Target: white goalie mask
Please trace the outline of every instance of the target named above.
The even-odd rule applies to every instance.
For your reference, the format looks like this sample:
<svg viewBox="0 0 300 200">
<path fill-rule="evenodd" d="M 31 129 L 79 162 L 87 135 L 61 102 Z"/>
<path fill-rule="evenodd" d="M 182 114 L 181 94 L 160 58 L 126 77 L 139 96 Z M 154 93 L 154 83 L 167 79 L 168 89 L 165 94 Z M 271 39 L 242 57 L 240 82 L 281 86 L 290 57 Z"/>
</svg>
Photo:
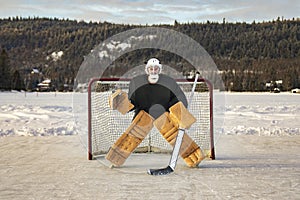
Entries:
<svg viewBox="0 0 300 200">
<path fill-rule="evenodd" d="M 159 78 L 159 74 L 161 73 L 162 69 L 162 65 L 161 65 L 159 60 L 155 58 L 150 58 L 152 59 L 149 59 L 145 67 L 145 71 L 148 76 L 148 79 L 149 83 L 153 84 L 157 83 Z"/>
</svg>

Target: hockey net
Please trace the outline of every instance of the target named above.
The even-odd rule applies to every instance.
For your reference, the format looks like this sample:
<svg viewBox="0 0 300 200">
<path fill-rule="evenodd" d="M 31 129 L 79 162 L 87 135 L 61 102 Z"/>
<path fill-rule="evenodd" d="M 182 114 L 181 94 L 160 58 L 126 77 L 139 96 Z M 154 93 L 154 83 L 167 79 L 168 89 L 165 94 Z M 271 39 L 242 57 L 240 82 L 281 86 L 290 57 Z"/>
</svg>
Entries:
<svg viewBox="0 0 300 200">
<path fill-rule="evenodd" d="M 112 92 L 119 88 L 128 93 L 130 79 L 106 78 L 94 78 L 89 82 L 88 91 L 88 159 L 90 160 L 98 156 L 106 154 L 109 149 L 130 125 L 134 114 L 133 112 L 129 112 L 124 115 L 115 110 L 109 109 L 108 99 Z M 189 105 L 189 110 L 197 120 L 187 132 L 187 134 L 201 147 L 207 158 L 215 159 L 213 127 L 213 88 L 210 82 L 204 79 L 198 79 L 191 105 Z M 155 127 L 154 127 L 147 136 L 134 152 L 155 152 L 159 153 L 172 152 L 172 147 L 161 135 Z M 188 99 L 190 96 L 194 80 L 184 79 L 178 79 L 177 82 L 184 92 Z"/>
</svg>

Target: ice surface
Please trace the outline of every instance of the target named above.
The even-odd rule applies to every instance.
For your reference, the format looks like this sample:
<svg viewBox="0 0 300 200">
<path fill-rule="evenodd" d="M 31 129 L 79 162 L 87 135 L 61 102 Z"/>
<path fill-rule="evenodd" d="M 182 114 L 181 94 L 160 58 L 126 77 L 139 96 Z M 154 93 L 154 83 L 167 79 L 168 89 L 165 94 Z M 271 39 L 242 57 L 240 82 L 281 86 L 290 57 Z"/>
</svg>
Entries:
<svg viewBox="0 0 300 200">
<path fill-rule="evenodd" d="M 179 160 L 177 169 L 173 174 L 161 177 L 154 177 L 146 174 L 146 169 L 167 166 L 169 155 L 160 155 L 150 154 L 146 157 L 139 155 L 131 156 L 124 166 L 118 169 L 111 169 L 101 164 L 97 161 L 88 161 L 86 154 L 82 147 L 77 136 L 79 132 L 74 119 L 86 119 L 86 93 L 76 93 L 73 99 L 73 93 L 32 93 L 6 92 L 0 94 L 0 143 L 0 199 L 119 199 L 250 199 L 299 199 L 300 173 L 299 153 L 300 141 L 299 127 L 300 113 L 299 105 L 300 95 L 287 93 L 272 94 L 268 93 L 225 93 L 225 100 L 219 97 L 220 93 L 215 93 L 215 106 L 214 111 L 215 121 L 223 131 L 216 149 L 216 160 L 206 160 L 201 163 L 199 168 L 188 168 Z M 62 135 L 58 137 L 19 137 L 24 136 L 37 136 Z M 82 130 L 86 129 L 86 121 L 81 120 Z M 221 105 L 226 105 L 224 110 Z M 63 135 L 75 135 L 65 137 Z"/>
</svg>

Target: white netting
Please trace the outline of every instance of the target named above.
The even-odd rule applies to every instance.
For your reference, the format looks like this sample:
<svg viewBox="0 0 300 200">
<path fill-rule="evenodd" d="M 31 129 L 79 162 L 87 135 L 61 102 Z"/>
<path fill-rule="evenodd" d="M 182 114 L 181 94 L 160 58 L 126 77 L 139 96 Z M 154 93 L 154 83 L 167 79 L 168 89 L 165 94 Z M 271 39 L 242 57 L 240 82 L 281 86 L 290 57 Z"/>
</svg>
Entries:
<svg viewBox="0 0 300 200">
<path fill-rule="evenodd" d="M 130 112 L 124 115 L 115 110 L 110 110 L 108 102 L 108 98 L 116 88 L 121 88 L 123 91 L 128 92 L 129 81 L 106 81 L 102 80 L 92 82 L 90 93 L 91 97 L 91 108 L 90 106 L 91 116 L 90 118 L 91 122 L 90 134 L 91 140 L 91 153 L 93 156 L 107 153 L 107 152 L 112 145 L 122 134 L 128 128 L 131 123 L 134 113 Z M 205 82 L 201 81 L 197 83 L 197 84 L 191 105 L 189 105 L 189 111 L 194 115 L 197 120 L 187 132 L 204 151 L 210 156 L 212 147 L 211 142 L 211 125 L 212 121 L 211 114 L 212 108 L 211 110 L 210 93 L 209 88 Z M 151 131 L 139 146 L 136 151 L 151 152 L 149 151 L 162 152 L 168 152 L 172 150 L 172 148 L 154 126 Z M 178 83 L 188 98 L 190 97 L 193 82 L 185 81 L 180 81 Z"/>
</svg>

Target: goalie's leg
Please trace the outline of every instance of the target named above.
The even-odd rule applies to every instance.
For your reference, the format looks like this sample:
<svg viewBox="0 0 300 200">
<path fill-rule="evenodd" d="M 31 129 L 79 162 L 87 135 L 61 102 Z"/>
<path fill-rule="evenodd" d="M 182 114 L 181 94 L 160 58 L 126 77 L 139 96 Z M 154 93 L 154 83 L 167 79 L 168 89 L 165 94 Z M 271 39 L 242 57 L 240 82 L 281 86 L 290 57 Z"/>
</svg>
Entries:
<svg viewBox="0 0 300 200">
<path fill-rule="evenodd" d="M 106 156 L 106 159 L 116 166 L 121 166 L 129 156 L 142 141 L 146 136 L 153 126 L 153 119 L 149 114 L 142 110 L 138 114 L 134 119 L 131 124 L 127 129 L 120 137 L 112 146 Z"/>
<path fill-rule="evenodd" d="M 181 146 L 179 151 L 181 156 L 189 167 L 195 167 L 204 159 L 204 155 L 201 150 L 199 146 L 186 134 L 184 134 L 184 135 Z M 175 145 L 176 138 L 178 133 L 178 124 L 173 122 L 172 118 L 168 112 L 166 112 L 154 121 L 154 124 L 159 131 L 166 140 L 173 146 Z"/>
</svg>

